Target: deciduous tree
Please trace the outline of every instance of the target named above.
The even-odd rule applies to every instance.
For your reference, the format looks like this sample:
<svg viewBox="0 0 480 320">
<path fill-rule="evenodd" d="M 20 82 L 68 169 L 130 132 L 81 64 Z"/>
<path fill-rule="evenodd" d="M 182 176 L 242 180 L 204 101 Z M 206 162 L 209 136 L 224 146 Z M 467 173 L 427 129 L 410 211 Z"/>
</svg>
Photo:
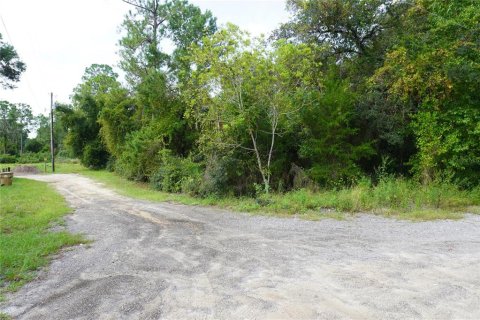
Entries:
<svg viewBox="0 0 480 320">
<path fill-rule="evenodd" d="M 10 88 L 10 89 L 15 87 L 13 83 L 20 81 L 20 76 L 26 69 L 25 63 L 20 60 L 15 48 L 11 45 L 3 41 L 2 35 L 0 32 L 0 85 L 5 88 Z"/>
</svg>

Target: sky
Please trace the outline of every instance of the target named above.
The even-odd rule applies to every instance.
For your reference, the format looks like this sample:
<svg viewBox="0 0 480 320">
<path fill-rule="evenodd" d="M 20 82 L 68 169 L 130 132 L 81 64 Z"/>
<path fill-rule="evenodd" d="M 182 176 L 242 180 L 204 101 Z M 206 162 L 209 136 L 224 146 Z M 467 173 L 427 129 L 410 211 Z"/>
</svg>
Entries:
<svg viewBox="0 0 480 320">
<path fill-rule="evenodd" d="M 74 87 L 79 84 L 86 67 L 94 63 L 101 64 L 109 64 L 116 69 L 119 61 L 117 43 L 120 38 L 119 27 L 131 6 L 119 0 L 0 0 L 0 32 L 3 36 L 3 40 L 13 45 L 21 59 L 27 66 L 27 71 L 21 75 L 21 81 L 16 84 L 17 88 L 12 90 L 0 88 L 0 100 L 6 100 L 13 103 L 26 103 L 31 106 L 34 114 L 48 113 L 50 105 L 50 92 L 54 92 L 54 100 L 64 103 L 70 102 L 70 96 Z M 285 8 L 285 0 L 189 0 L 203 10 L 211 10 L 219 25 L 231 22 L 250 32 L 254 37 L 263 33 L 267 35 L 282 23 L 287 21 L 289 16 Z"/>
</svg>

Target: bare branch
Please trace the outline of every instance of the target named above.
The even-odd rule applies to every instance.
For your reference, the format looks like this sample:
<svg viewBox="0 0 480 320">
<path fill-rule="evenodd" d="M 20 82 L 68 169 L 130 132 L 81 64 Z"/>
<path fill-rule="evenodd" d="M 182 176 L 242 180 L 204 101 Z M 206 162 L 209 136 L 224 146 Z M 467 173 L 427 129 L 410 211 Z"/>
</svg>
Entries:
<svg viewBox="0 0 480 320">
<path fill-rule="evenodd" d="M 127 0 L 122 0 L 123 2 L 133 6 L 137 8 L 139 8 L 147 11 L 152 12 L 148 7 L 145 7 L 139 4 L 139 1 L 133 2 L 135 1 Z"/>
</svg>

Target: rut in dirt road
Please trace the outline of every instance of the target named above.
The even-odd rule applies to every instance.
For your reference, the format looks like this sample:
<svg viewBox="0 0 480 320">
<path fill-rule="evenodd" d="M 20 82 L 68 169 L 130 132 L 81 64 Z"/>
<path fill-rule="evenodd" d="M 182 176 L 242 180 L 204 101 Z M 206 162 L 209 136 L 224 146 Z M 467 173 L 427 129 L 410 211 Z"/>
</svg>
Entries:
<svg viewBox="0 0 480 320">
<path fill-rule="evenodd" d="M 62 252 L 37 279 L 9 297 L 0 309 L 18 319 L 351 319 L 397 319 L 414 318 L 437 319 L 480 319 L 480 216 L 470 215 L 460 221 L 442 221 L 414 223 L 364 215 L 345 221 L 324 220 L 319 222 L 251 216 L 214 209 L 136 200 L 121 196 L 84 177 L 58 174 L 31 178 L 51 182 L 75 210 L 67 219 L 67 228 L 73 233 L 83 233 L 94 242 Z"/>
</svg>

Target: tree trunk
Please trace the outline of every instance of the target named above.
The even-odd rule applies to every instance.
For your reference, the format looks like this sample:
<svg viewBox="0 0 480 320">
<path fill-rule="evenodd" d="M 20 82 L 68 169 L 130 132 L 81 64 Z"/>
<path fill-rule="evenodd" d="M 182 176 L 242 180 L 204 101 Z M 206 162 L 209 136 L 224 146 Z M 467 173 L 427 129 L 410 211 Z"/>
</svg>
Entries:
<svg viewBox="0 0 480 320">
<path fill-rule="evenodd" d="M 250 137 L 251 137 L 257 161 L 257 163 L 259 170 L 261 174 L 264 185 L 265 193 L 268 194 L 270 188 L 269 183 L 270 177 L 269 173 L 265 174 L 260 155 L 258 150 L 255 135 L 254 137 L 253 132 L 250 128 L 249 133 Z M 269 168 L 266 169 L 269 170 Z"/>
<path fill-rule="evenodd" d="M 21 130 L 20 133 L 20 155 L 24 154 L 23 153 L 23 130 Z"/>
</svg>

